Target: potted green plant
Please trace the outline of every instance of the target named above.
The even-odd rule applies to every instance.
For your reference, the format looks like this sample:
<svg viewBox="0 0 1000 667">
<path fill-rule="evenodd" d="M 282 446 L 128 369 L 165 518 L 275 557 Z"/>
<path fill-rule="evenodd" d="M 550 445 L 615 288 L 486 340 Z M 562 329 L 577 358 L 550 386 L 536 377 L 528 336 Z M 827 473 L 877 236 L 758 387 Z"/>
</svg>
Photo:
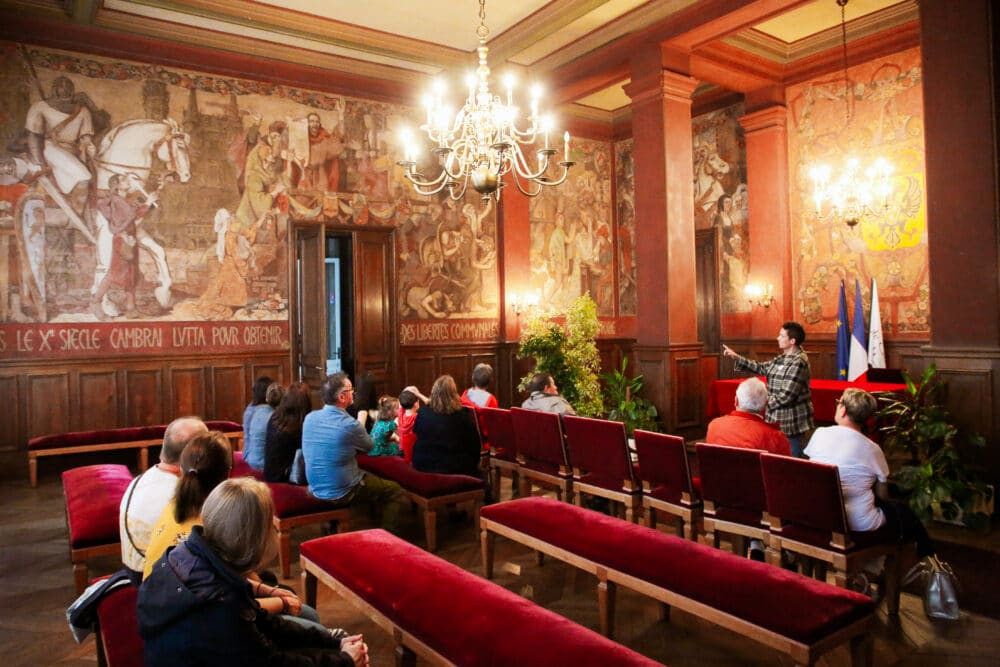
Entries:
<svg viewBox="0 0 1000 667">
<path fill-rule="evenodd" d="M 579 415 L 595 417 L 604 414 L 604 409 L 597 372 L 600 367 L 600 358 L 595 339 L 600 327 L 595 303 L 587 293 L 579 297 L 562 313 L 536 312 L 529 316 L 521 332 L 518 359 L 534 358 L 536 365 L 533 371 L 521 379 L 518 389 L 524 392 L 534 372 L 545 372 L 552 375 L 563 396 Z M 564 324 L 557 323 L 551 318 L 563 318 Z"/>
<path fill-rule="evenodd" d="M 984 447 L 984 439 L 979 435 L 962 432 L 954 423 L 943 405 L 944 384 L 938 376 L 935 365 L 931 364 L 915 383 L 907 371 L 903 371 L 906 388 L 902 393 L 882 393 L 878 395 L 880 406 L 877 418 L 883 438 L 883 448 L 889 453 L 903 453 L 905 463 L 892 473 L 891 480 L 900 490 L 907 494 L 910 507 L 923 519 L 935 518 L 972 527 L 981 527 L 988 524 L 993 504 L 993 488 L 977 480 L 973 470 L 961 460 L 959 447 Z"/>
<path fill-rule="evenodd" d="M 627 373 L 628 357 L 623 357 L 620 369 L 601 375 L 605 388 L 606 398 L 605 403 L 608 407 L 608 419 L 624 423 L 628 436 L 632 438 L 633 430 L 638 429 L 659 432 L 657 419 L 658 413 L 655 405 L 640 396 L 643 385 L 643 376 L 628 377 Z"/>
</svg>

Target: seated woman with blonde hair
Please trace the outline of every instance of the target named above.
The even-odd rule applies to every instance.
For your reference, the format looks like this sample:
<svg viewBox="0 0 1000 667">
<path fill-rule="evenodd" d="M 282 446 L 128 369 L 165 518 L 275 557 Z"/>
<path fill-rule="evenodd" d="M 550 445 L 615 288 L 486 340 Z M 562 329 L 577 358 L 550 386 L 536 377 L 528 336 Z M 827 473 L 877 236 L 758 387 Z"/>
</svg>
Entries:
<svg viewBox="0 0 1000 667">
<path fill-rule="evenodd" d="M 274 503 L 267 485 L 251 478 L 228 479 L 211 491 L 202 508 L 203 526 L 193 526 L 188 537 L 162 557 L 163 566 L 156 566 L 140 587 L 137 608 L 140 633 L 145 643 L 145 662 L 148 667 L 181 665 L 244 666 L 288 664 L 347 667 L 367 665 L 367 648 L 360 635 L 343 638 L 328 630 L 300 625 L 264 611 L 254 597 L 247 575 L 276 556 L 277 542 L 273 527 Z"/>
</svg>

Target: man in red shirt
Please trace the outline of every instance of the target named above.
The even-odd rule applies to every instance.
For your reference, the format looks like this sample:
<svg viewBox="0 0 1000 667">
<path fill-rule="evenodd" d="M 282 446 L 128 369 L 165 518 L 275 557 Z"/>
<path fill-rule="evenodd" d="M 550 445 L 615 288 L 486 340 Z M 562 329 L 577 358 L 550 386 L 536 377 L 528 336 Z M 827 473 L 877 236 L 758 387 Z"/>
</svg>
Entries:
<svg viewBox="0 0 1000 667">
<path fill-rule="evenodd" d="M 736 390 L 735 409 L 729 414 L 714 419 L 710 422 L 705 439 L 708 443 L 764 450 L 775 454 L 789 456 L 791 453 L 789 440 L 776 424 L 766 422 L 763 417 L 768 403 L 768 392 L 765 384 L 756 377 L 743 381 Z"/>
</svg>

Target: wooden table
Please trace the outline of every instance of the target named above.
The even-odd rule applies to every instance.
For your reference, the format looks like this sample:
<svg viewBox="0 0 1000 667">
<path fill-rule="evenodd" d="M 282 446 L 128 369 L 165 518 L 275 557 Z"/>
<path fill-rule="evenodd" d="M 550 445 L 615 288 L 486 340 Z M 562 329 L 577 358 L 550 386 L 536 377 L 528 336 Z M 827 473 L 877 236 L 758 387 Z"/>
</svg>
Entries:
<svg viewBox="0 0 1000 667">
<path fill-rule="evenodd" d="M 906 389 L 905 384 L 831 380 L 814 379 L 810 383 L 810 387 L 814 409 L 814 418 L 816 422 L 833 423 L 836 409 L 836 402 L 846 388 L 859 388 L 871 393 L 880 392 L 900 392 Z M 706 411 L 709 418 L 727 414 L 734 409 L 735 396 L 737 387 L 745 378 L 713 380 L 709 393 Z M 766 378 L 761 377 L 762 382 Z"/>
</svg>

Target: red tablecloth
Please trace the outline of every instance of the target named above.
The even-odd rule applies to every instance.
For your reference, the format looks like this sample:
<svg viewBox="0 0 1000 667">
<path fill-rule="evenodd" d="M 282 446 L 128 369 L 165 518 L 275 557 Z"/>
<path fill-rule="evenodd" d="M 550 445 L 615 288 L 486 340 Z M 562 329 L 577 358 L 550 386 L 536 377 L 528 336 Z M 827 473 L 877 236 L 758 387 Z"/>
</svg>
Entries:
<svg viewBox="0 0 1000 667">
<path fill-rule="evenodd" d="M 834 380 L 811 380 L 810 387 L 814 409 L 814 418 L 816 422 L 833 423 L 836 409 L 836 401 L 847 387 L 859 388 L 872 393 L 887 391 L 898 392 L 906 389 L 906 384 L 861 382 L 853 382 Z M 713 381 L 709 393 L 706 412 L 709 419 L 733 411 L 736 389 L 745 378 L 730 379 Z"/>
</svg>

